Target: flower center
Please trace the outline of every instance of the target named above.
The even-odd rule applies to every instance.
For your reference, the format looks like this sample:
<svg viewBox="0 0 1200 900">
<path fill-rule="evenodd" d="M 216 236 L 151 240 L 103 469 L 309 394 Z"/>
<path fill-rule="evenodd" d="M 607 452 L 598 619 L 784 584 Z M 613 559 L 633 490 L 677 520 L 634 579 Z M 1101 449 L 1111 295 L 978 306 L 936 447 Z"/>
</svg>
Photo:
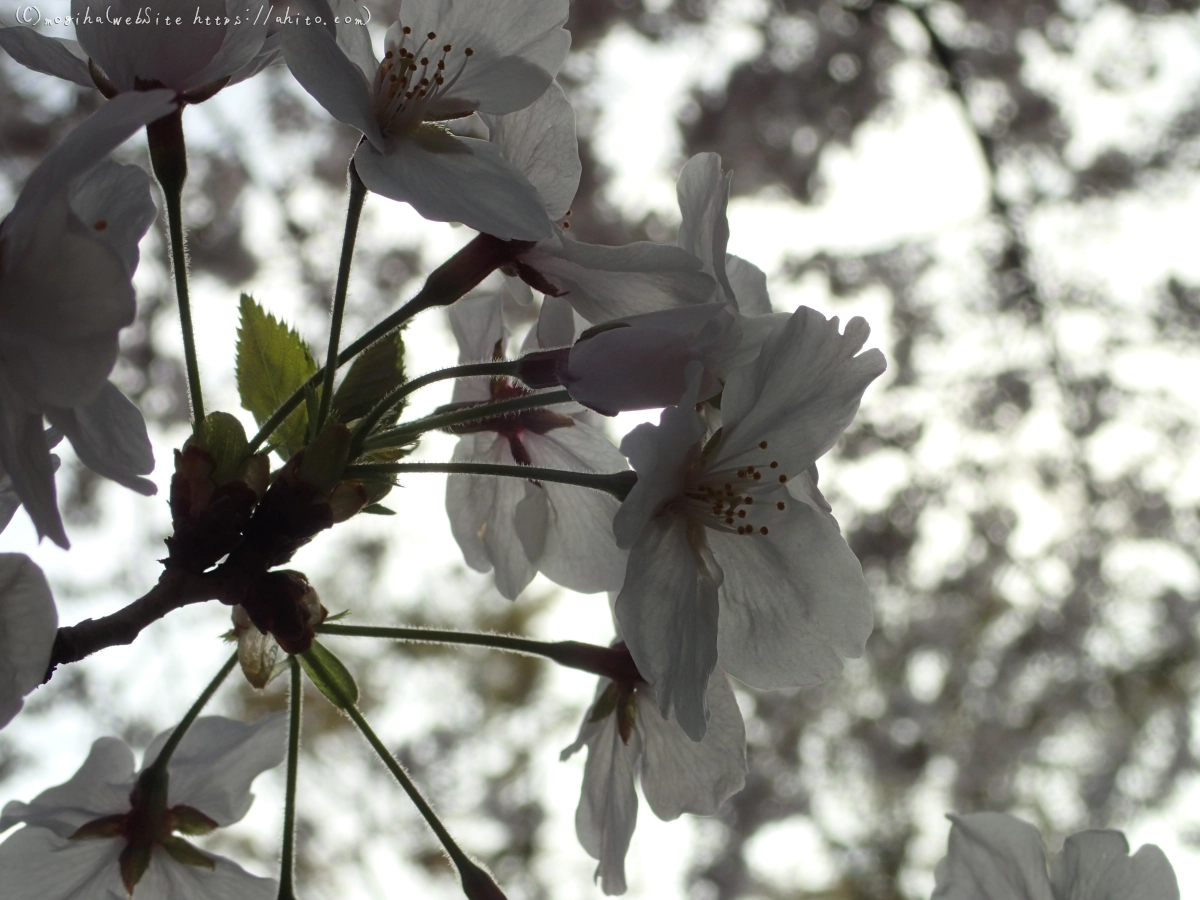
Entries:
<svg viewBox="0 0 1200 900">
<path fill-rule="evenodd" d="M 390 42 L 376 75 L 374 89 L 376 111 L 381 128 L 387 133 L 409 129 L 426 120 L 429 109 L 439 98 L 444 97 L 461 76 L 474 52 L 470 46 L 458 51 L 449 43 L 438 45 L 436 32 L 429 32 L 421 40 L 412 36 L 412 29 L 404 25 L 399 42 Z M 473 110 L 465 110 L 462 114 L 468 114 Z"/>
<path fill-rule="evenodd" d="M 706 471 L 698 459 L 689 473 L 683 497 L 674 504 L 674 509 L 702 526 L 727 533 L 742 535 L 768 535 L 772 524 L 786 509 L 790 497 L 781 489 L 789 477 L 780 471 L 780 463 L 764 452 L 760 459 L 735 468 Z M 757 445 L 760 451 L 768 451 L 768 442 L 764 440 Z"/>
</svg>

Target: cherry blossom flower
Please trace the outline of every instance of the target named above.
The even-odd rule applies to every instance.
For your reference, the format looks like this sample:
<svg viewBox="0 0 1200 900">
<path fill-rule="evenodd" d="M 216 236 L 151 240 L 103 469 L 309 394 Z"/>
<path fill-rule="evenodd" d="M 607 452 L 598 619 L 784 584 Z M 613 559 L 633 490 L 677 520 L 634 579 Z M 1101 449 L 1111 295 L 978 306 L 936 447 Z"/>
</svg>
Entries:
<svg viewBox="0 0 1200 900">
<path fill-rule="evenodd" d="M 0 46 L 25 67 L 88 87 L 98 87 L 105 95 L 157 88 L 169 88 L 186 99 L 201 101 L 226 85 L 244 80 L 279 58 L 278 35 L 269 35 L 266 17 L 247 17 L 241 0 L 115 0 L 100 6 L 87 0 L 72 0 L 72 14 L 78 41 L 50 38 L 27 26 L 0 27 Z"/>
<path fill-rule="evenodd" d="M 554 83 L 537 101 L 521 111 L 502 116 L 481 115 L 490 132 L 490 140 L 507 160 L 523 174 L 535 188 L 548 218 L 557 223 L 552 234 L 519 254 L 504 270 L 545 294 L 564 298 L 586 321 L 597 325 L 622 317 L 704 302 L 713 296 L 714 280 L 701 271 L 701 262 L 692 254 L 677 247 L 642 241 L 620 246 L 595 245 L 575 240 L 567 235 L 569 207 L 577 189 L 581 173 L 574 112 L 559 86 Z"/>
<path fill-rule="evenodd" d="M 282 32 L 285 58 L 296 79 L 335 118 L 358 129 L 364 137 L 353 157 L 361 181 L 372 191 L 411 204 L 424 218 L 456 222 L 503 239 L 537 240 L 552 234 L 550 222 L 527 178 L 487 141 L 455 135 L 438 123 L 480 112 L 501 115 L 527 107 L 547 90 L 567 53 L 571 38 L 565 30 L 568 0 L 439 0 L 403 5 L 399 20 L 387 31 L 383 61 L 376 59 L 365 25 L 339 24 L 336 39 L 322 27 L 288 26 Z"/>
<path fill-rule="evenodd" d="M 1128 843 L 1122 832 L 1111 830 L 1088 830 L 1067 837 L 1062 849 L 1047 865 L 1046 852 L 1037 828 L 1004 813 L 984 812 L 952 817 L 947 856 L 937 866 L 933 900 L 1132 900 L 1180 900 L 1180 891 L 1171 865 L 1158 846 L 1145 845 L 1130 857 Z"/>
<path fill-rule="evenodd" d="M 446 507 L 453 533 L 469 566 L 481 572 L 494 570 L 497 588 L 506 598 L 515 598 L 539 571 L 563 586 L 586 593 L 615 589 L 620 586 L 626 554 L 615 546 L 610 528 L 619 503 L 607 493 L 562 484 L 534 482 L 515 478 L 450 475 L 447 481 Z M 600 431 L 587 425 L 584 415 L 539 409 L 472 425 L 454 451 L 453 460 L 527 465 L 601 473 L 627 469 L 625 459 Z M 463 362 L 487 360 L 502 351 L 505 337 L 499 297 L 461 300 L 449 311 Z M 575 325 L 570 308 L 550 297 L 528 342 L 534 346 L 559 345 L 573 340 Z M 460 403 L 499 400 L 518 396 L 526 391 L 505 379 L 458 381 L 453 399 Z"/>
<path fill-rule="evenodd" d="M 656 817 L 668 822 L 685 813 L 714 816 L 725 799 L 743 789 L 746 771 L 744 722 L 726 675 L 717 668 L 710 676 L 706 695 L 712 718 L 702 741 L 692 741 L 673 718 L 661 718 L 652 687 L 643 682 L 623 683 L 602 679 L 575 742 L 561 753 L 564 760 L 586 745 L 588 750 L 576 820 L 577 835 L 583 848 L 600 862 L 595 873 L 606 895 L 624 894 L 626 887 L 624 860 L 635 828 L 638 804 L 635 783 L 640 776 L 642 791 Z"/>
<path fill-rule="evenodd" d="M 138 242 L 156 215 L 147 176 L 139 167 L 118 165 L 102 158 L 141 127 L 176 108 L 169 90 L 124 95 L 109 102 L 66 138 L 32 173 L 9 215 L 0 224 L 0 464 L 41 534 L 64 547 L 69 545 L 55 504 L 54 468 L 43 428 L 43 415 L 71 441 L 82 462 L 99 473 L 143 493 L 154 494 L 154 485 L 140 476 L 153 469 L 153 456 L 140 412 L 106 379 L 117 357 L 119 330 L 132 322 L 136 310 L 132 276 L 138 261 Z"/>
<path fill-rule="evenodd" d="M 229 860 L 202 852 L 174 832 L 200 835 L 242 819 L 252 803 L 251 782 L 262 772 L 279 764 L 286 756 L 287 716 L 278 713 L 251 725 L 221 717 L 201 717 L 193 723 L 167 764 L 167 795 L 156 803 L 150 793 L 140 789 L 131 749 L 117 738 L 97 739 L 81 769 L 67 782 L 43 792 L 30 803 L 8 802 L 0 816 L 0 832 L 20 822 L 26 825 L 0 845 L 0 883 L 4 883 L 6 900 L 57 900 L 129 896 L 186 900 L 273 900 L 277 887 L 275 881 L 251 875 Z M 155 760 L 172 732 L 168 730 L 154 739 L 145 756 L 145 767 Z"/>
<path fill-rule="evenodd" d="M 852 319 L 840 335 L 837 321 L 802 307 L 770 335 L 755 361 L 730 373 L 721 396 L 722 429 L 706 441 L 706 422 L 695 409 L 699 371 L 681 405 L 664 410 L 659 425 L 642 424 L 627 435 L 621 446 L 639 478 L 613 521 L 618 545 L 631 549 L 625 580 L 615 603 L 615 616 L 639 671 L 654 688 L 664 717 L 673 712 L 684 731 L 696 741 L 704 736 L 708 716 L 705 689 L 719 656 L 724 671 L 760 689 L 812 685 L 840 674 L 843 657 L 859 657 L 872 627 L 871 603 L 860 565 L 845 542 L 816 483 L 815 461 L 831 448 L 854 415 L 866 386 L 886 368 L 878 349 L 858 354 L 870 331 L 863 319 Z"/>
<path fill-rule="evenodd" d="M 24 554 L 0 554 L 0 729 L 9 723 L 23 706 L 23 698 L 43 682 L 57 631 L 57 614 L 52 595 L 40 568 Z"/>
</svg>

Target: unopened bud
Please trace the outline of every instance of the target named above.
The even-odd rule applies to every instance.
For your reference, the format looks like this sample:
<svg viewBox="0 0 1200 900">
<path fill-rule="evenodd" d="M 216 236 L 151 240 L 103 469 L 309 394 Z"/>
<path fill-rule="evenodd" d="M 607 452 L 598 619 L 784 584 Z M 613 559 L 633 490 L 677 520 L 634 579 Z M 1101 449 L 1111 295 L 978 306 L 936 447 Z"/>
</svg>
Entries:
<svg viewBox="0 0 1200 900">
<path fill-rule="evenodd" d="M 315 627 L 325 620 L 327 612 L 315 590 L 302 573 L 292 570 L 278 570 L 262 574 L 251 588 L 242 604 L 249 619 L 260 631 L 271 635 L 285 651 L 291 654 L 303 653 L 311 647 L 315 634 Z"/>
</svg>

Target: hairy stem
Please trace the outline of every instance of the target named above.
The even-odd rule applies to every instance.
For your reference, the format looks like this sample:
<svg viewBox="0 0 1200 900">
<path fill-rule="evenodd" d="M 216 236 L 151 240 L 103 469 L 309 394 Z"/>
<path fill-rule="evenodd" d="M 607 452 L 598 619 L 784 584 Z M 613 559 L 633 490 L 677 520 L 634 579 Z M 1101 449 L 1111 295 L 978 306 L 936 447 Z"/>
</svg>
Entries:
<svg viewBox="0 0 1200 900">
<path fill-rule="evenodd" d="M 493 403 L 484 403 L 434 414 L 381 431 L 364 441 L 364 447 L 368 450 L 402 446 L 425 432 L 562 403 L 574 402 L 567 390 L 531 394 Z"/>
<path fill-rule="evenodd" d="M 470 462 L 446 462 L 442 463 L 374 463 L 349 466 L 344 470 L 347 477 L 372 474 L 439 473 L 508 477 L 578 486 L 606 492 L 623 501 L 638 480 L 635 472 L 597 473 L 577 472 L 542 467 Z"/>
<path fill-rule="evenodd" d="M 289 708 L 289 734 L 284 815 L 278 900 L 294 900 L 294 855 L 296 812 L 296 793 L 299 759 L 302 699 L 301 667 L 292 655 L 289 659 L 290 679 Z"/>
</svg>

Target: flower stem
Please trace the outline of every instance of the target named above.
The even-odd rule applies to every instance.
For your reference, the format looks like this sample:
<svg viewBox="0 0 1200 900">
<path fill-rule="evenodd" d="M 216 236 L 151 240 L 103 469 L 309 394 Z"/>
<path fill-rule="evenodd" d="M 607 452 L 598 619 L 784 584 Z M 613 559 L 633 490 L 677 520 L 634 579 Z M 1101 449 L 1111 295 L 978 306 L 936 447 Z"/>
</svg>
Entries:
<svg viewBox="0 0 1200 900">
<path fill-rule="evenodd" d="M 294 900 L 293 880 L 294 876 L 295 811 L 300 742 L 302 699 L 301 667 L 292 655 L 289 659 L 290 677 L 289 712 L 289 735 L 285 803 L 278 900 Z"/>
<path fill-rule="evenodd" d="M 413 642 L 482 646 L 514 653 L 543 657 L 561 665 L 586 671 L 614 679 L 641 680 L 627 650 L 572 641 L 547 642 L 505 635 L 405 627 L 360 626 L 330 623 L 318 626 L 317 631 L 326 634 L 377 638 Z"/>
<path fill-rule="evenodd" d="M 475 866 L 458 845 L 400 764 L 375 733 L 362 714 L 343 692 L 338 681 L 329 674 L 319 659 L 310 659 L 309 663 L 321 674 L 325 682 L 335 694 L 341 708 L 346 712 L 399 784 L 442 844 L 456 866 L 461 869 L 464 864 L 471 867 Z"/>
<path fill-rule="evenodd" d="M 203 432 L 205 416 L 189 296 L 187 261 L 182 219 L 182 193 L 187 174 L 186 149 L 182 127 L 182 106 L 173 113 L 147 126 L 147 135 L 153 171 L 163 190 L 166 204 L 172 266 L 181 326 L 194 432 L 199 434 Z"/>
<path fill-rule="evenodd" d="M 338 360 L 338 348 L 356 236 L 367 190 L 356 170 L 353 159 L 349 166 L 350 189 L 341 255 L 333 302 L 327 355 L 315 432 L 322 428 L 331 408 L 334 376 Z"/>
<path fill-rule="evenodd" d="M 574 401 L 566 390 L 531 394 L 493 403 L 484 403 L 434 414 L 378 432 L 363 442 L 367 451 L 405 445 L 425 432 L 537 408 Z"/>
<path fill-rule="evenodd" d="M 531 242 L 501 240 L 481 233 L 430 274 L 420 292 L 398 310 L 384 319 L 338 353 L 335 366 L 341 366 L 372 344 L 426 309 L 451 304 L 475 287 L 494 270 L 531 246 Z M 247 454 L 253 453 L 264 443 L 303 400 L 308 389 L 318 387 L 325 378 L 326 367 L 318 370 L 277 409 L 249 442 Z"/>
<path fill-rule="evenodd" d="M 170 759 L 190 727 L 211 698 L 237 663 L 238 657 L 235 651 L 218 672 L 173 731 L 154 762 L 143 775 L 147 775 L 152 771 L 160 775 L 165 772 Z"/>
<path fill-rule="evenodd" d="M 507 360 L 489 362 L 466 364 L 434 371 L 402 384 L 384 396 L 363 418 L 356 427 L 352 437 L 349 459 L 354 459 L 361 454 L 363 444 L 374 427 L 386 413 L 409 395 L 421 388 L 437 381 L 462 377 L 495 376 L 509 376 L 513 374 L 515 363 Z"/>
<path fill-rule="evenodd" d="M 380 463 L 353 465 L 346 468 L 345 475 L 351 478 L 358 475 L 417 473 L 441 473 L 509 477 L 513 477 L 542 482 L 559 483 L 604 491 L 623 501 L 637 481 L 637 474 L 632 471 L 609 473 L 590 473 L 531 466 L 467 462 L 447 462 L 443 463 Z"/>
</svg>

